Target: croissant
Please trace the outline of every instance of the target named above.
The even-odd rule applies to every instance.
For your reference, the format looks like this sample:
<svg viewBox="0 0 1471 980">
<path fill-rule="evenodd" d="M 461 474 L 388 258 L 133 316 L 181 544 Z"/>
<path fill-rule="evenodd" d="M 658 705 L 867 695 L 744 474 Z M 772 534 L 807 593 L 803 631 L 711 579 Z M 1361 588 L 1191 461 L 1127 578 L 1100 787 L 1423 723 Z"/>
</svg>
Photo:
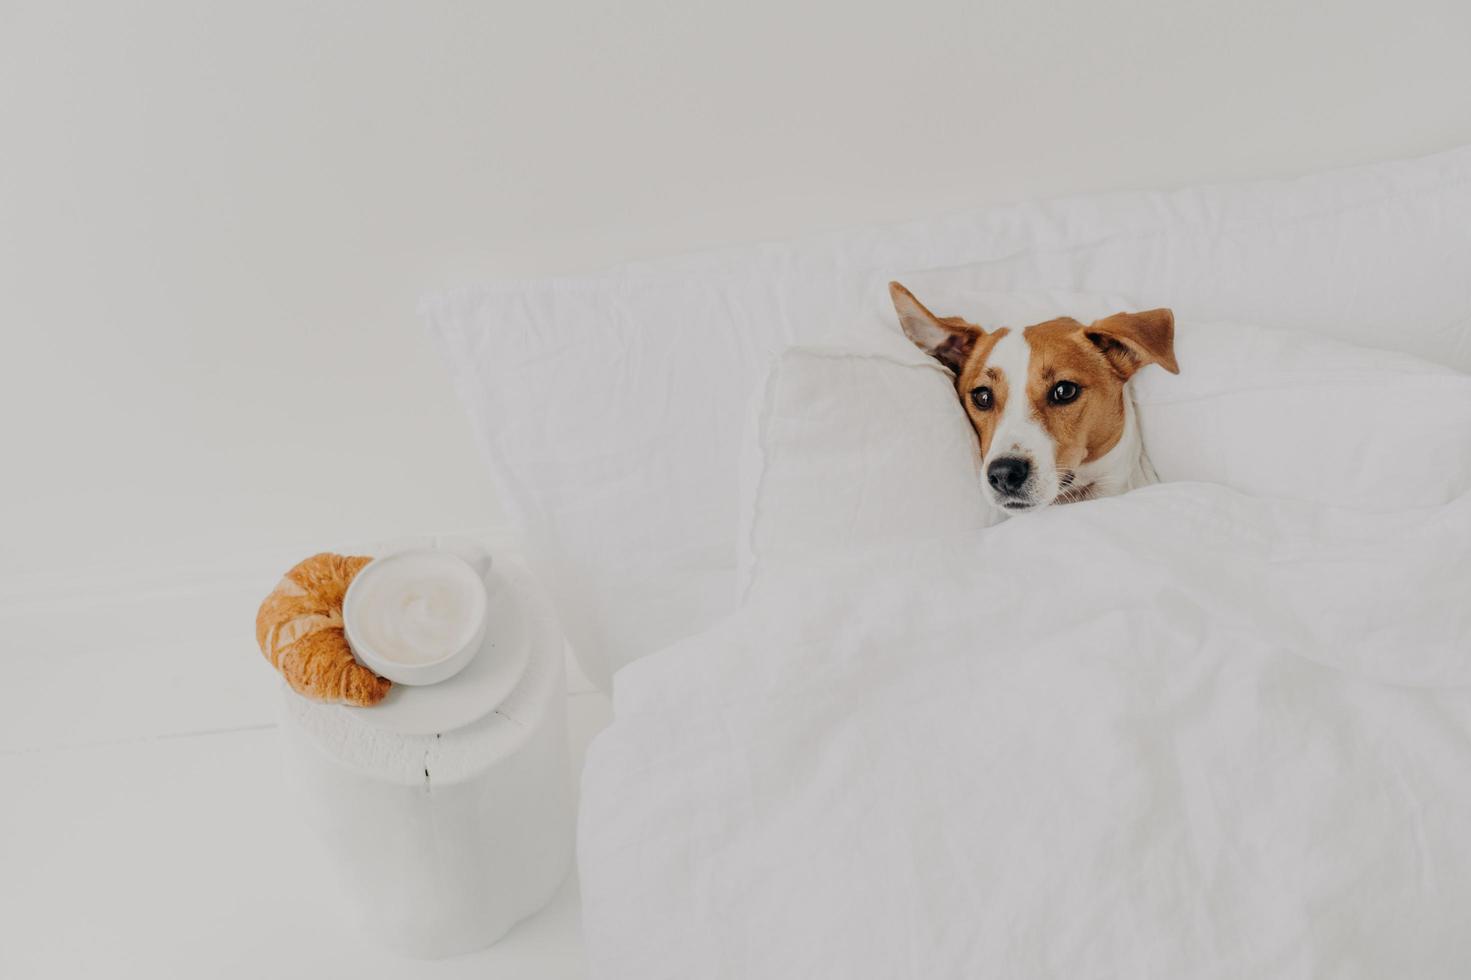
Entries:
<svg viewBox="0 0 1471 980">
<path fill-rule="evenodd" d="M 306 559 L 290 569 L 261 605 L 256 618 L 256 635 L 261 651 L 295 691 L 314 700 L 364 706 L 375 705 L 386 696 L 392 684 L 357 662 L 346 640 L 341 609 L 349 583 L 372 558 L 322 553 Z"/>
</svg>

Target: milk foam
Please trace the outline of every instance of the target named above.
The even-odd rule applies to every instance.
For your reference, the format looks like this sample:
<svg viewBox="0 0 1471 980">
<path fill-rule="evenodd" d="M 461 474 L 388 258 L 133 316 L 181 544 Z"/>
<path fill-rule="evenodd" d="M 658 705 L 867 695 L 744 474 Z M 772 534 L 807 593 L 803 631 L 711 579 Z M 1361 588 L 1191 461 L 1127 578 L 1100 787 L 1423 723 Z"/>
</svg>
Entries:
<svg viewBox="0 0 1471 980">
<path fill-rule="evenodd" d="M 393 555 L 377 560 L 362 570 L 352 584 L 352 599 L 347 630 L 350 643 L 365 646 L 383 659 L 407 665 L 430 664 L 450 656 L 472 641 L 486 613 L 485 585 L 467 562 L 450 553 L 419 551 Z"/>
</svg>

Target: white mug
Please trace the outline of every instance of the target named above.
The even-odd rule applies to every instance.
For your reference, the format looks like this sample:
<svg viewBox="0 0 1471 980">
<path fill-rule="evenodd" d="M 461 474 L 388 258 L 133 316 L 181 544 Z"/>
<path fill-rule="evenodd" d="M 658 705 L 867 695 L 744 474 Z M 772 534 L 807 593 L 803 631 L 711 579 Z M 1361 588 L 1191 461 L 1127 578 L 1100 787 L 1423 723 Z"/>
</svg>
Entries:
<svg viewBox="0 0 1471 980">
<path fill-rule="evenodd" d="M 349 646 L 363 664 L 394 683 L 409 685 L 435 684 L 452 677 L 472 661 L 483 645 L 488 623 L 488 596 L 485 581 L 492 561 L 487 553 L 459 548 L 414 548 L 380 556 L 360 570 L 349 586 L 343 602 L 344 629 Z"/>
</svg>

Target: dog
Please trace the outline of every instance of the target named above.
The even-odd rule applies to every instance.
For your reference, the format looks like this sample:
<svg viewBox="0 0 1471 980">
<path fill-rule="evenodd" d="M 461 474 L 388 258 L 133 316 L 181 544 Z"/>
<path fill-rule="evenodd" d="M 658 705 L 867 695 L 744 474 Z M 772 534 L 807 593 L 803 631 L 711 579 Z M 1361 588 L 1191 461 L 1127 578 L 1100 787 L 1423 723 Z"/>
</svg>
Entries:
<svg viewBox="0 0 1471 980">
<path fill-rule="evenodd" d="M 1003 327 L 988 331 L 959 317 L 935 317 L 905 286 L 893 281 L 889 290 L 903 330 L 913 343 L 955 374 L 956 392 L 979 441 L 983 492 L 992 505 L 1011 515 L 1114 494 L 1159 481 L 1144 451 L 1128 382 L 1138 370 L 1151 363 L 1178 375 L 1174 349 L 1174 316 L 1169 308 L 1116 314 L 1086 325 L 1065 316 L 1017 330 Z"/>
</svg>

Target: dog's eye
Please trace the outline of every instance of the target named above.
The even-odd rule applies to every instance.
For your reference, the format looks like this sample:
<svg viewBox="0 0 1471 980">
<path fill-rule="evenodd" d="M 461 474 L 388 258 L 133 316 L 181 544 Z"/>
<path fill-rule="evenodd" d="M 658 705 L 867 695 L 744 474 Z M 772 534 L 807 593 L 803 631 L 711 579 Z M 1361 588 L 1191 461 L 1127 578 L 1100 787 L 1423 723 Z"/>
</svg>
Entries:
<svg viewBox="0 0 1471 980">
<path fill-rule="evenodd" d="M 988 411 L 992 408 L 994 398 L 992 390 L 984 385 L 971 389 L 970 398 L 975 407 L 979 410 L 984 411 Z"/>
<path fill-rule="evenodd" d="M 1069 381 L 1060 381 L 1050 390 L 1049 399 L 1053 404 L 1067 404 L 1075 400 L 1080 393 L 1081 389 L 1076 383 Z"/>
</svg>

